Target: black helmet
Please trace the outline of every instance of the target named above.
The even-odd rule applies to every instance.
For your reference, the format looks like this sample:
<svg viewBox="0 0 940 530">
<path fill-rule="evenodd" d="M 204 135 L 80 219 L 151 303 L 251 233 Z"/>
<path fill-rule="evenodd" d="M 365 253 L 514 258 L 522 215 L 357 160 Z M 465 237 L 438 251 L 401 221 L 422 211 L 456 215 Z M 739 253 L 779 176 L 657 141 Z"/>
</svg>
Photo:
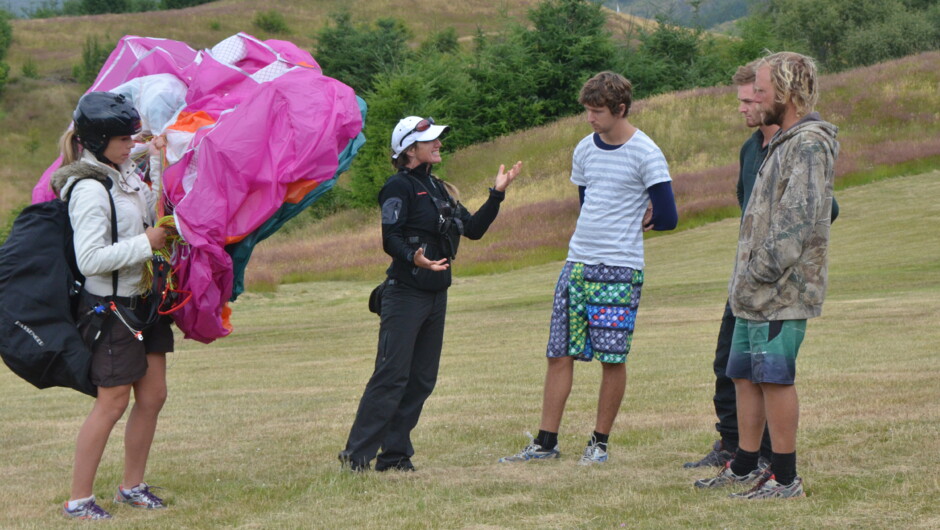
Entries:
<svg viewBox="0 0 940 530">
<path fill-rule="evenodd" d="M 80 99 L 73 115 L 75 131 L 82 146 L 96 155 L 100 155 L 106 148 L 111 137 L 137 134 L 141 129 L 141 120 L 138 112 L 124 95 L 107 92 L 89 92 Z"/>
</svg>

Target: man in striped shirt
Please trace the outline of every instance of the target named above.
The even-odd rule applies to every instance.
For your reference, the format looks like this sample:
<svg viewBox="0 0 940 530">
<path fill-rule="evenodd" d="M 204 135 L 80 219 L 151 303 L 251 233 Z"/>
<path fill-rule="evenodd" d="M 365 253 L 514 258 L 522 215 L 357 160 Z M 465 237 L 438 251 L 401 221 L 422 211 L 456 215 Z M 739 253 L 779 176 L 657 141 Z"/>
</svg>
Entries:
<svg viewBox="0 0 940 530">
<path fill-rule="evenodd" d="M 579 187 L 581 209 L 566 261 L 556 286 L 547 352 L 548 361 L 539 434 L 520 453 L 502 458 L 499 462 L 516 462 L 559 457 L 558 433 L 565 405 L 572 386 L 574 360 L 589 361 L 596 358 L 601 364 L 602 372 L 595 429 L 580 459 L 579 464 L 589 465 L 608 461 L 608 438 L 625 392 L 626 380 L 626 359 L 630 348 L 644 275 L 643 232 L 647 230 L 673 230 L 678 222 L 667 162 L 658 146 L 645 134 L 630 123 L 628 116 L 632 100 L 632 84 L 621 75 L 611 72 L 601 72 L 586 82 L 578 98 L 594 131 L 582 140 L 574 150 L 571 181 Z"/>
</svg>

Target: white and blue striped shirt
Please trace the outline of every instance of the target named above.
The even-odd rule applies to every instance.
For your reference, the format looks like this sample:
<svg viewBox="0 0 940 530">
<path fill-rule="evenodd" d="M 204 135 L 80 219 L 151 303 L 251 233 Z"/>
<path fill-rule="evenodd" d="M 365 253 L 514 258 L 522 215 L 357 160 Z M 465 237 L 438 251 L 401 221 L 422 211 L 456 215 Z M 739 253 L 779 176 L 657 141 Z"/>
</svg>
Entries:
<svg viewBox="0 0 940 530">
<path fill-rule="evenodd" d="M 618 146 L 605 145 L 596 133 L 589 135 L 580 141 L 574 151 L 571 181 L 578 186 L 586 186 L 584 200 L 574 233 L 569 244 L 568 260 L 589 264 L 602 264 L 643 270 L 644 265 L 642 219 L 649 201 L 647 189 L 655 184 L 671 181 L 667 162 L 661 150 L 644 132 L 637 130 L 625 144 Z"/>
</svg>

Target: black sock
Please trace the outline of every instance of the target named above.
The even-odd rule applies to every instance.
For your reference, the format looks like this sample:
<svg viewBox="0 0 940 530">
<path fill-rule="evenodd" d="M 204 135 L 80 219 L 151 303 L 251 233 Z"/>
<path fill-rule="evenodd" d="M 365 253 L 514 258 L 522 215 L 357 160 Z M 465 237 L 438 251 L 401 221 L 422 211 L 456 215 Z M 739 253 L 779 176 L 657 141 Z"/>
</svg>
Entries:
<svg viewBox="0 0 940 530">
<path fill-rule="evenodd" d="M 537 436 L 535 439 L 535 443 L 542 447 L 542 449 L 550 450 L 555 448 L 557 445 L 558 433 L 549 432 L 544 430 L 540 430 Z"/>
<path fill-rule="evenodd" d="M 743 451 L 739 446 L 731 463 L 730 469 L 736 476 L 744 476 L 757 469 L 759 454 L 758 452 Z"/>
<path fill-rule="evenodd" d="M 774 452 L 771 456 L 771 465 L 776 481 L 783 485 L 791 485 L 796 476 L 796 452 L 793 453 L 781 454 Z"/>
<path fill-rule="evenodd" d="M 588 443 L 595 443 L 600 446 L 602 450 L 606 451 L 609 437 L 609 434 L 602 434 L 596 431 L 594 431 L 592 435 L 592 439 Z"/>
</svg>

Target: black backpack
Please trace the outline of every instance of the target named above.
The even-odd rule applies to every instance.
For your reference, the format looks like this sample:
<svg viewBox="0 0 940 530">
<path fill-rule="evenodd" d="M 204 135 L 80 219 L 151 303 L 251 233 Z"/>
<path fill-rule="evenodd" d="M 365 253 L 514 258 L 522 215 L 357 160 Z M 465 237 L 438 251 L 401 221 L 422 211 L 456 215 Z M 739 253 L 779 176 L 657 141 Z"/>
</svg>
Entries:
<svg viewBox="0 0 940 530">
<path fill-rule="evenodd" d="M 89 379 L 91 355 L 76 327 L 76 311 L 84 278 L 78 270 L 74 254 L 71 226 L 66 202 L 55 199 L 27 207 L 18 216 L 7 240 L 0 248 L 0 355 L 12 371 L 38 388 L 57 386 L 72 388 L 91 396 L 97 396 L 97 388 Z"/>
</svg>

